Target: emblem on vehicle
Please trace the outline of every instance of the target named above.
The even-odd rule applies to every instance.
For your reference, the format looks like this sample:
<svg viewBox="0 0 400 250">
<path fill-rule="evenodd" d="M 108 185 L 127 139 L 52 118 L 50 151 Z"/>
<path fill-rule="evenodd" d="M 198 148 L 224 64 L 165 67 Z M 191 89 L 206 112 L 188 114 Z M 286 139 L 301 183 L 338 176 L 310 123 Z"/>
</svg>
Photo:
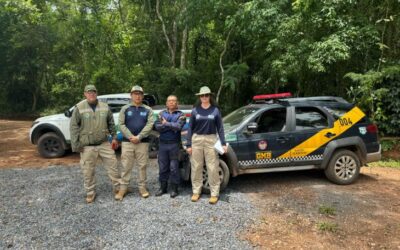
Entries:
<svg viewBox="0 0 400 250">
<path fill-rule="evenodd" d="M 265 151 L 261 152 L 256 152 L 256 160 L 265 159 L 271 159 L 272 157 L 272 152 L 270 151 Z"/>
<path fill-rule="evenodd" d="M 368 132 L 367 131 L 366 127 L 359 127 L 359 130 L 360 134 L 364 135 Z"/>
<path fill-rule="evenodd" d="M 260 142 L 259 140 L 258 147 L 260 150 L 265 150 L 267 147 L 267 142 L 265 140 L 261 140 Z"/>
</svg>

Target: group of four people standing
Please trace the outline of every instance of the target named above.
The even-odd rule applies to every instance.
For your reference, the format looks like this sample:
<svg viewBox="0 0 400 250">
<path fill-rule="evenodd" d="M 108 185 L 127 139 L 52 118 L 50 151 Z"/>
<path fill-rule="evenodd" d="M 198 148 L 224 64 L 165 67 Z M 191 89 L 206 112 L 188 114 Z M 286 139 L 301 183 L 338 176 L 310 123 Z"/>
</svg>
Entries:
<svg viewBox="0 0 400 250">
<path fill-rule="evenodd" d="M 173 95 L 168 96 L 166 104 L 167 109 L 159 113 L 157 121 L 153 122 L 153 112 L 151 108 L 143 104 L 144 91 L 139 85 L 131 88 L 131 103 L 122 107 L 119 116 L 120 129 L 123 135 L 121 158 L 122 168 L 118 171 L 115 149 L 119 146 L 116 136 L 115 126 L 112 113 L 107 104 L 99 101 L 97 97 L 97 88 L 93 85 L 87 85 L 84 90 L 84 95 L 86 99 L 77 104 L 72 114 L 70 126 L 72 151 L 79 152 L 81 157 L 80 164 L 83 172 L 87 203 L 92 203 L 95 199 L 95 168 L 97 159 L 101 158 L 113 185 L 115 199 L 122 201 L 127 193 L 133 167 L 136 162 L 138 169 L 138 181 L 139 193 L 144 199 L 150 195 L 146 187 L 146 169 L 148 162 L 149 135 L 154 126 L 156 130 L 160 132 L 158 158 L 160 187 L 156 194 L 157 197 L 167 192 L 169 181 L 172 199 L 178 195 L 178 186 L 180 182 L 178 154 L 181 148 L 181 131 L 186 121 L 185 115 L 178 108 L 178 98 Z M 213 146 L 219 138 L 225 153 L 227 152 L 221 115 L 209 88 L 204 85 L 196 95 L 200 97 L 192 111 L 189 123 L 186 150 L 191 159 L 192 201 L 195 202 L 199 200 L 202 188 L 204 162 L 207 169 L 211 193 L 209 204 L 216 204 L 218 200 L 220 184 L 219 173 L 219 156 Z M 112 138 L 109 144 L 108 137 Z"/>
</svg>

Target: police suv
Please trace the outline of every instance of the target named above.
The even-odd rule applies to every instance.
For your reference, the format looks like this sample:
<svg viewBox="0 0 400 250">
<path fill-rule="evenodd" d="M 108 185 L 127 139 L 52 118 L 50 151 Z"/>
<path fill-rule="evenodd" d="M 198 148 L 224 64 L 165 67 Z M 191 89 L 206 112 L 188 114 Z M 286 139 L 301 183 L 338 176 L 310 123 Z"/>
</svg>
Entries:
<svg viewBox="0 0 400 250">
<path fill-rule="evenodd" d="M 339 97 L 322 96 L 318 97 L 292 98 L 290 93 L 268 95 L 261 95 L 253 97 L 254 103 L 237 109 L 223 118 L 226 140 L 229 144 L 228 153 L 220 156 L 220 168 L 221 190 L 227 186 L 230 176 L 234 177 L 243 174 L 315 169 L 324 170 L 326 177 L 335 184 L 351 184 L 359 177 L 360 167 L 367 163 L 380 160 L 381 156 L 381 147 L 378 140 L 377 128 L 358 107 Z M 207 174 L 204 169 L 204 191 L 208 191 Z M 183 173 L 188 178 L 189 169 Z"/>
</svg>

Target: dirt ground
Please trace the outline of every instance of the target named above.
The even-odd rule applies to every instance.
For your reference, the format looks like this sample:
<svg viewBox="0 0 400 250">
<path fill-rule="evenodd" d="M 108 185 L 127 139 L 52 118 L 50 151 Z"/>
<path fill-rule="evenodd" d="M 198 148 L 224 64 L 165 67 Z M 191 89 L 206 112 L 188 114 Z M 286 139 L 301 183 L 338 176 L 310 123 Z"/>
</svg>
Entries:
<svg viewBox="0 0 400 250">
<path fill-rule="evenodd" d="M 235 190 L 235 185 L 239 187 L 236 191 L 247 193 L 253 203 L 260 211 L 253 225 L 239 237 L 250 242 L 253 247 L 264 249 L 400 249 L 400 169 L 377 167 L 370 168 L 363 167 L 359 180 L 354 184 L 346 186 L 340 186 L 329 183 L 319 171 L 309 171 L 241 176 L 231 181 L 230 186 Z M 79 161 L 79 155 L 68 153 L 65 157 L 57 159 L 44 159 L 38 154 L 36 146 L 31 144 L 29 140 L 29 129 L 32 121 L 20 121 L 0 120 L 0 168 L 19 167 L 44 167 L 52 165 L 76 165 Z"/>
<path fill-rule="evenodd" d="M 17 166 L 20 167 L 44 167 L 52 165 L 71 165 L 79 163 L 79 155 L 70 153 L 64 157 L 55 159 L 50 159 L 42 158 L 38 153 L 36 145 L 31 144 L 29 137 L 29 130 L 33 121 L 21 121 L 1 120 L 0 118 L 0 168 Z"/>
</svg>

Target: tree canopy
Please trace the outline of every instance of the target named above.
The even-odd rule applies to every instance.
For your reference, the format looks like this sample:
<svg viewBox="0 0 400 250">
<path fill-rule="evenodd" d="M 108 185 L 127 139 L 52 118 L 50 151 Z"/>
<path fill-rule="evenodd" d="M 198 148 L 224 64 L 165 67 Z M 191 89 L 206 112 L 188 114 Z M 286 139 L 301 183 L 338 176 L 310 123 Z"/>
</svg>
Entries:
<svg viewBox="0 0 400 250">
<path fill-rule="evenodd" d="M 252 0 L 88 0 L 0 0 L 0 114 L 34 113 L 55 113 L 66 109 L 81 99 L 84 85 L 91 83 L 96 85 L 101 94 L 127 92 L 133 84 L 141 84 L 148 93 L 157 94 L 163 103 L 168 94 L 177 94 L 181 103 L 190 104 L 195 102 L 195 94 L 202 85 L 208 85 L 217 96 L 224 113 L 247 103 L 254 94 L 290 91 L 296 96 L 336 95 L 358 103 L 378 124 L 383 133 L 399 136 L 398 128 L 400 124 L 400 15 L 400 2 L 396 0 Z"/>
</svg>

